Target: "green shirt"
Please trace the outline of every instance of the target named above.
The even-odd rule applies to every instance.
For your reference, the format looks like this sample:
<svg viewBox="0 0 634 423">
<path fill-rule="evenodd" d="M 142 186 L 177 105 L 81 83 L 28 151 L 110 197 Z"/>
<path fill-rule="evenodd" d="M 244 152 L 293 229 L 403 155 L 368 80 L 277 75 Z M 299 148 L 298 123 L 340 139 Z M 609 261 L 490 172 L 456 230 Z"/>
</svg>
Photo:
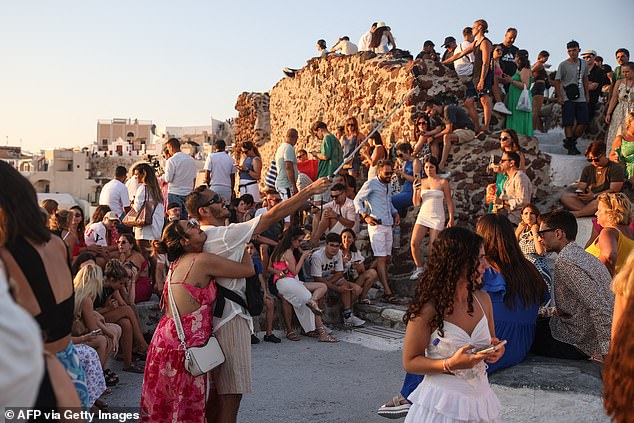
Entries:
<svg viewBox="0 0 634 423">
<path fill-rule="evenodd" d="M 323 139 L 321 144 L 320 153 L 328 159 L 326 160 L 319 160 L 318 167 L 318 178 L 325 177 L 332 175 L 343 162 L 343 151 L 340 143 L 335 136 L 331 134 L 327 134 Z"/>
</svg>

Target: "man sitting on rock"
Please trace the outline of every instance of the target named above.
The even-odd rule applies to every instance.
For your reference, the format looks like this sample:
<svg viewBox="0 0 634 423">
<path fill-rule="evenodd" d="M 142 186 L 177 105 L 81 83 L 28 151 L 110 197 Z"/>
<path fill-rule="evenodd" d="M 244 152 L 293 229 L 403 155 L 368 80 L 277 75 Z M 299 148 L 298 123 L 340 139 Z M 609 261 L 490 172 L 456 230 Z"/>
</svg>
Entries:
<svg viewBox="0 0 634 423">
<path fill-rule="evenodd" d="M 575 217 L 593 216 L 597 210 L 597 199 L 598 195 L 604 192 L 620 192 L 623 186 L 625 179 L 625 172 L 624 168 L 621 164 L 610 161 L 606 155 L 606 144 L 602 141 L 596 141 L 589 144 L 585 153 L 587 160 L 592 164 L 585 167 L 582 172 L 576 192 L 565 192 L 560 201 L 565 207 L 572 212 Z"/>
<path fill-rule="evenodd" d="M 352 304 L 358 298 L 361 293 L 362 289 L 359 285 L 348 282 L 344 277 L 344 270 L 342 254 L 340 250 L 341 244 L 341 235 L 334 233 L 329 233 L 326 237 L 326 245 L 312 255 L 310 260 L 311 266 L 311 275 L 315 281 L 325 283 L 329 289 L 339 294 L 343 307 L 343 321 L 346 326 L 361 327 L 366 322 L 354 315 L 352 311 Z"/>
<path fill-rule="evenodd" d="M 359 217 L 355 210 L 353 201 L 346 196 L 346 190 L 344 185 L 337 183 L 331 189 L 331 196 L 332 200 L 324 205 L 322 214 L 316 213 L 313 217 L 313 228 L 311 236 L 311 242 L 317 247 L 321 236 L 326 232 L 340 234 L 346 228 L 352 228 L 356 234 L 359 232 Z"/>
<path fill-rule="evenodd" d="M 598 259 L 582 249 L 575 241 L 578 227 L 575 217 L 569 211 L 559 210 L 542 217 L 538 234 L 548 252 L 558 252 L 554 270 L 554 295 L 556 303 L 556 312 L 552 318 L 538 320 L 532 352 L 544 356 L 567 359 L 583 360 L 593 357 L 600 359 L 607 354 L 610 343 L 614 297 L 610 289 L 611 276 L 608 270 Z"/>
<path fill-rule="evenodd" d="M 518 153 L 514 152 L 505 151 L 500 162 L 501 169 L 508 177 L 504 185 L 500 196 L 495 198 L 494 202 L 495 206 L 494 210 L 500 211 L 503 210 L 511 222 L 516 225 L 522 220 L 521 213 L 524 206 L 531 203 L 533 188 L 531 181 L 524 171 L 519 169 L 520 165 L 520 157 Z"/>
<path fill-rule="evenodd" d="M 435 116 L 442 116 L 445 126 L 443 130 L 437 134 L 433 142 L 438 142 L 442 139 L 443 145 L 442 153 L 438 168 L 439 172 L 444 170 L 452 145 L 458 143 L 464 143 L 475 139 L 474 124 L 462 107 L 452 104 L 443 107 L 441 103 L 437 100 L 430 100 L 425 103 L 424 109 L 427 114 Z"/>
</svg>

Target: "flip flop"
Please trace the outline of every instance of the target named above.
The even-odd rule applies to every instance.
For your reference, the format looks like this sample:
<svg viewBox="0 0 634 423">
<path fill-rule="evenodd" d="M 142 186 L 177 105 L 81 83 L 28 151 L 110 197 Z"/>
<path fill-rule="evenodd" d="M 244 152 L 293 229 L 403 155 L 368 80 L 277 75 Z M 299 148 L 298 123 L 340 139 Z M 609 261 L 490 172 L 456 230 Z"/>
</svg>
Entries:
<svg viewBox="0 0 634 423">
<path fill-rule="evenodd" d="M 300 339 L 294 331 L 293 331 L 286 333 L 286 338 L 292 341 L 300 341 Z"/>
</svg>

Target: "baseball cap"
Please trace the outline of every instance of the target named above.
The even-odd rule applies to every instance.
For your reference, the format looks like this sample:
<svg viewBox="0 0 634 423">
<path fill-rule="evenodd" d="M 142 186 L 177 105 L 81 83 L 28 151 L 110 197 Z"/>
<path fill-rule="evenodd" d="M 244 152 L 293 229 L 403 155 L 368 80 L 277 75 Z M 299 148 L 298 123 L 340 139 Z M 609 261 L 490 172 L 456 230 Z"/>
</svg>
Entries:
<svg viewBox="0 0 634 423">
<path fill-rule="evenodd" d="M 440 46 L 442 47 L 446 47 L 452 42 L 456 42 L 456 39 L 454 37 L 450 36 L 449 36 L 445 38 L 444 43 Z"/>
<path fill-rule="evenodd" d="M 114 220 L 118 221 L 120 220 L 116 213 L 112 211 L 108 212 L 104 215 L 104 218 L 110 220 Z"/>
<path fill-rule="evenodd" d="M 436 45 L 430 40 L 426 40 L 423 45 L 424 46 L 432 45 L 430 46 L 434 47 Z"/>
<path fill-rule="evenodd" d="M 586 50 L 580 55 L 583 57 L 588 55 L 597 56 L 597 52 L 594 50 Z"/>
</svg>

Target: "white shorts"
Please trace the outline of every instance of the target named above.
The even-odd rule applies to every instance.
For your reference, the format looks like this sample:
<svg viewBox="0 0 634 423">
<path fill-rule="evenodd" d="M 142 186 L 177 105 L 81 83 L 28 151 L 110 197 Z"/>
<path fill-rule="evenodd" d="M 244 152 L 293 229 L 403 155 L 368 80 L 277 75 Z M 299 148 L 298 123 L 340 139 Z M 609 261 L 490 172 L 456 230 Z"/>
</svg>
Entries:
<svg viewBox="0 0 634 423">
<path fill-rule="evenodd" d="M 261 201 L 259 188 L 259 184 L 256 182 L 245 186 L 241 185 L 239 185 L 239 190 L 240 196 L 244 195 L 245 194 L 249 194 L 253 196 L 255 204 Z M 246 184 L 250 181 L 245 181 Z"/>
<path fill-rule="evenodd" d="M 385 257 L 391 255 L 393 240 L 392 226 L 382 225 L 368 225 L 368 232 L 372 249 L 375 257 Z"/>
</svg>

